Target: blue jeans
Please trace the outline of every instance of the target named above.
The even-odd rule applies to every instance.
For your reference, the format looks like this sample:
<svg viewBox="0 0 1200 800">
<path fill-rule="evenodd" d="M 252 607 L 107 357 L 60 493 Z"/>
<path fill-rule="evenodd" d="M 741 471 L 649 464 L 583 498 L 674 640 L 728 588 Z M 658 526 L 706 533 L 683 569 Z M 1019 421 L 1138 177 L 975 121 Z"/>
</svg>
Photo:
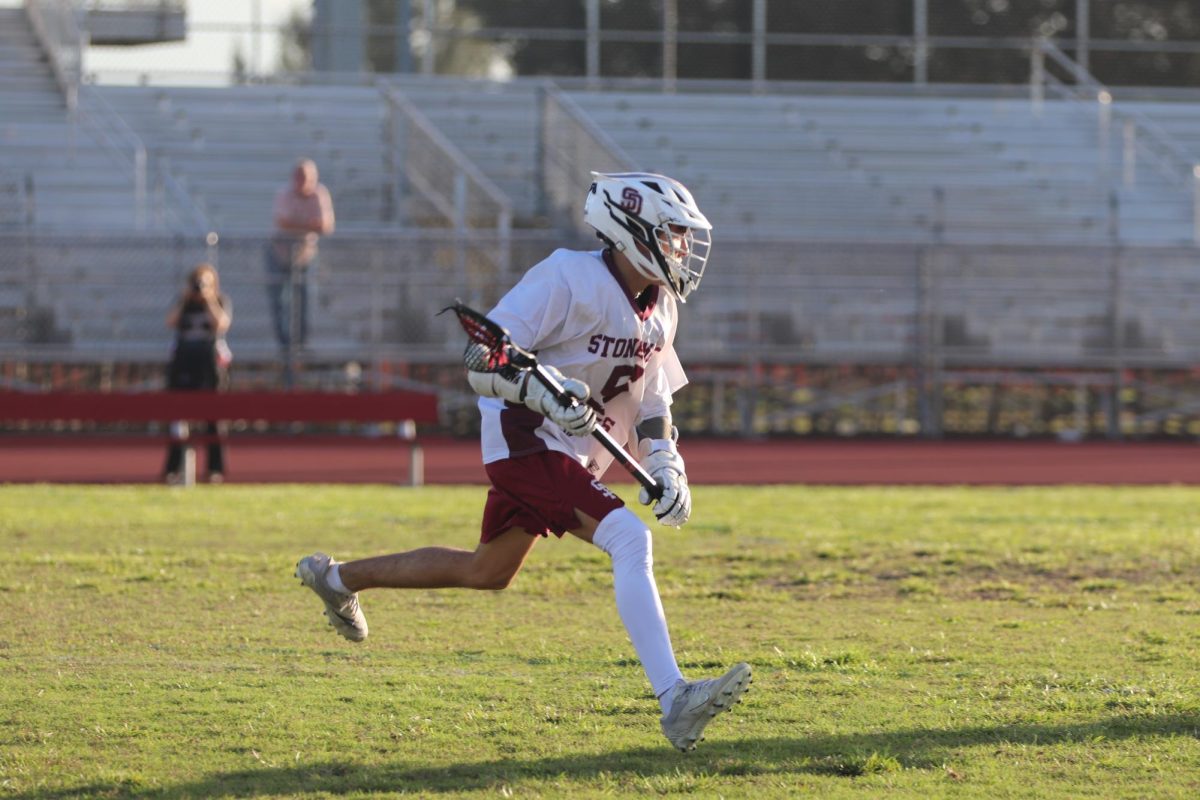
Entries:
<svg viewBox="0 0 1200 800">
<path fill-rule="evenodd" d="M 316 257 L 305 264 L 293 264 L 288 260 L 280 258 L 273 245 L 267 244 L 267 288 L 276 338 L 281 348 L 288 349 L 292 346 L 302 346 L 307 341 L 308 325 L 308 316 L 311 276 L 317 268 Z"/>
</svg>

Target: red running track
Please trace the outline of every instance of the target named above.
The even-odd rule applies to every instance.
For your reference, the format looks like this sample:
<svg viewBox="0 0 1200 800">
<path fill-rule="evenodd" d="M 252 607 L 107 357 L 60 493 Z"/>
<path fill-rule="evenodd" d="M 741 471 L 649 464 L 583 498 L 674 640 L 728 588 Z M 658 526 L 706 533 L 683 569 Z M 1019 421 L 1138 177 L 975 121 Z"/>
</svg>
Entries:
<svg viewBox="0 0 1200 800">
<path fill-rule="evenodd" d="M 1200 485 L 1200 445 L 1168 441 L 1151 443 L 970 441 L 940 442 L 915 441 L 811 440 L 762 441 L 686 439 L 681 449 L 693 483 L 771 484 L 790 483 L 841 485 L 876 484 L 922 485 L 1181 484 Z M 235 436 L 228 449 L 228 483 L 406 483 L 408 479 L 408 445 L 395 439 L 353 439 L 328 437 L 264 438 Z M 161 440 L 67 435 L 60 437 L 0 437 L 0 482 L 144 483 L 157 481 L 165 453 Z M 440 484 L 485 484 L 476 441 L 433 438 L 423 440 L 427 483 Z M 628 482 L 615 466 L 608 476 L 615 483 Z M 198 469 L 203 472 L 203 455 L 198 455 Z"/>
</svg>

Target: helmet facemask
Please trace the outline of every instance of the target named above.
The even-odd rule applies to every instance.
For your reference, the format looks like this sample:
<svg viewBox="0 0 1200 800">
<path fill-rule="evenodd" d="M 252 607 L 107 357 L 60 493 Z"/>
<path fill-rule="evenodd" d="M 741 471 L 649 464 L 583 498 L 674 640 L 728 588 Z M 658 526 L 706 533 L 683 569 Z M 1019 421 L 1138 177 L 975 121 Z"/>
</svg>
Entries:
<svg viewBox="0 0 1200 800">
<path fill-rule="evenodd" d="M 699 285 L 708 258 L 711 242 L 710 232 L 705 229 L 697 229 L 674 223 L 664 223 L 653 228 L 654 236 L 664 273 L 676 296 L 682 301 Z"/>
</svg>

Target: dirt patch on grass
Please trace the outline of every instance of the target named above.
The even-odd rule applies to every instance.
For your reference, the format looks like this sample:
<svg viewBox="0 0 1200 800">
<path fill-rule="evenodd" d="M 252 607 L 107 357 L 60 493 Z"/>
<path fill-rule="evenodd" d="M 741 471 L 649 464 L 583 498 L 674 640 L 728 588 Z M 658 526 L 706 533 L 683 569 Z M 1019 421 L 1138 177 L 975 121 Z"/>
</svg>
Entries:
<svg viewBox="0 0 1200 800">
<path fill-rule="evenodd" d="M 840 569 L 823 569 L 818 565 L 812 570 L 789 576 L 774 576 L 764 582 L 771 589 L 788 592 L 798 599 L 819 599 L 834 591 L 841 597 L 849 596 L 871 598 L 897 595 L 914 598 L 921 596 L 1020 602 L 1044 594 L 1092 596 L 1104 596 L 1134 591 L 1178 589 L 1182 577 L 1178 570 L 1160 565 L 1134 564 L 1103 566 L 1084 563 L 1067 566 L 1054 566 L 1016 562 L 1001 562 L 993 564 L 956 564 L 952 566 L 919 564 L 874 570 L 866 566 L 843 565 Z M 1188 589 L 1180 599 L 1194 600 L 1200 593 Z M 708 586 L 708 591 L 720 591 L 723 582 Z"/>
</svg>

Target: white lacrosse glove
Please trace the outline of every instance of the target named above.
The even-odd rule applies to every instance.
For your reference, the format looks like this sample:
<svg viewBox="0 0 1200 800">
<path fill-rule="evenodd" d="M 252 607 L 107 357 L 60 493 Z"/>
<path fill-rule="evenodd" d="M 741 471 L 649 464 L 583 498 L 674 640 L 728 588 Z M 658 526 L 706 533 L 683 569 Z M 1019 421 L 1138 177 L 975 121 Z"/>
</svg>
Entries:
<svg viewBox="0 0 1200 800">
<path fill-rule="evenodd" d="M 542 368 L 552 376 L 558 384 L 562 386 L 566 393 L 578 400 L 575 405 L 565 407 L 548 387 L 530 373 L 526 382 L 523 401 L 527 407 L 549 419 L 570 435 L 578 437 L 589 436 L 599 424 L 596 412 L 587 402 L 591 392 L 584 381 L 566 377 L 555 367 L 543 364 Z"/>
<path fill-rule="evenodd" d="M 680 527 L 688 521 L 693 506 L 683 460 L 676 447 L 677 430 L 672 428 L 672 439 L 641 439 L 638 444 L 639 460 L 642 466 L 663 488 L 662 496 L 655 502 L 653 512 L 660 523 L 673 527 Z M 643 486 L 639 495 L 639 502 L 645 506 L 651 503 L 649 492 Z"/>
<path fill-rule="evenodd" d="M 468 370 L 468 383 L 482 396 L 501 398 L 515 404 L 522 404 L 549 419 L 569 434 L 575 436 L 588 436 L 598 426 L 597 412 L 587 402 L 591 392 L 584 381 L 565 377 L 557 368 L 542 364 L 543 369 L 570 395 L 578 401 L 574 406 L 564 407 L 551 390 L 546 387 L 528 370 L 504 369 L 494 372 L 479 372 Z"/>
</svg>

